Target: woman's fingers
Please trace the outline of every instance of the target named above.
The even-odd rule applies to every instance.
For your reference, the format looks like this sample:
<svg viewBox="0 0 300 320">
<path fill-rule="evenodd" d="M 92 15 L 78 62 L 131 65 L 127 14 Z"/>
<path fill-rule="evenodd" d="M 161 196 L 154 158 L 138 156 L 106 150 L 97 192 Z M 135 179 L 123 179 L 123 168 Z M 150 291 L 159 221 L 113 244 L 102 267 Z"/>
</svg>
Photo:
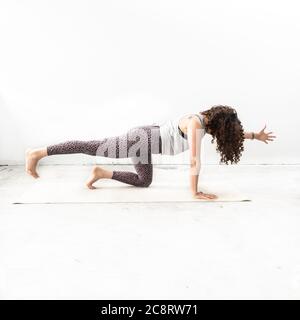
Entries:
<svg viewBox="0 0 300 320">
<path fill-rule="evenodd" d="M 216 199 L 217 197 L 216 195 L 212 194 L 207 194 L 202 192 L 198 192 L 194 197 L 197 199 L 208 200 Z"/>
<path fill-rule="evenodd" d="M 216 199 L 218 197 L 214 195 L 209 195 L 207 196 L 211 199 Z"/>
<path fill-rule="evenodd" d="M 263 129 L 262 128 L 261 132 L 265 132 L 264 131 L 266 128 L 266 124 Z"/>
<path fill-rule="evenodd" d="M 210 199 L 215 199 L 218 197 L 216 195 L 212 194 L 204 194 L 204 196 Z"/>
<path fill-rule="evenodd" d="M 277 137 L 273 135 L 269 135 L 273 132 L 267 134 L 266 140 L 271 141 L 275 141 L 273 140 Z"/>
<path fill-rule="evenodd" d="M 199 195 L 195 196 L 196 199 L 205 200 L 209 200 L 209 198 L 208 198 L 203 195 Z"/>
<path fill-rule="evenodd" d="M 195 197 L 196 199 L 207 200 L 211 200 L 211 198 L 210 198 L 206 195 L 203 193 L 198 193 Z"/>
</svg>

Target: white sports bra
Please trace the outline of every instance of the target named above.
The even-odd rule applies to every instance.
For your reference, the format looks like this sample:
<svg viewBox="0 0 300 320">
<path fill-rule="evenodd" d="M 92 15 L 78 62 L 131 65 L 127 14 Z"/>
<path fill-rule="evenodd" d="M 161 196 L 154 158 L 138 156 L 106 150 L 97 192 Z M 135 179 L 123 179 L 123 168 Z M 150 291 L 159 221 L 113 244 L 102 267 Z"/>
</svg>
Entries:
<svg viewBox="0 0 300 320">
<path fill-rule="evenodd" d="M 160 133 L 162 145 L 162 155 L 175 155 L 185 151 L 189 149 L 189 145 L 188 143 L 187 136 L 181 131 L 179 127 L 179 123 L 183 116 L 181 116 L 174 119 L 165 122 L 160 125 Z M 198 116 L 201 123 L 203 129 L 200 130 L 200 139 L 202 139 L 206 132 L 204 119 L 202 114 L 192 114 Z"/>
</svg>

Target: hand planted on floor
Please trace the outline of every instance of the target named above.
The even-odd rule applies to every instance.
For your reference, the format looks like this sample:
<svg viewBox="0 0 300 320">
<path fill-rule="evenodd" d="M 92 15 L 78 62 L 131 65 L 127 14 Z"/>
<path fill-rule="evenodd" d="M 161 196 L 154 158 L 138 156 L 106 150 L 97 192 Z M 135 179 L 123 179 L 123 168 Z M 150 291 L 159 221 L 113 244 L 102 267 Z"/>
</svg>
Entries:
<svg viewBox="0 0 300 320">
<path fill-rule="evenodd" d="M 210 200 L 216 199 L 218 198 L 217 195 L 204 193 L 202 192 L 197 192 L 194 196 L 195 199 Z"/>
</svg>

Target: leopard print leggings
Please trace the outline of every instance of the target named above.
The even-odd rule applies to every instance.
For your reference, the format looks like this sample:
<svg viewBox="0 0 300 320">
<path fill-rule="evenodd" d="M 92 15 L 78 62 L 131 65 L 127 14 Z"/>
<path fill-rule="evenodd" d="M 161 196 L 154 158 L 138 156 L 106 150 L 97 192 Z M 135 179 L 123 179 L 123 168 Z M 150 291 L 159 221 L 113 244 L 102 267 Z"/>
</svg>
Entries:
<svg viewBox="0 0 300 320">
<path fill-rule="evenodd" d="M 151 184 L 153 175 L 152 154 L 161 154 L 161 139 L 158 125 L 151 125 L 149 126 L 145 126 L 135 127 L 129 130 L 126 134 L 118 136 L 106 138 L 101 140 L 83 141 L 76 140 L 48 146 L 47 151 L 48 155 L 68 154 L 81 153 L 96 156 L 102 156 L 110 158 L 131 158 L 135 167 L 136 173 L 125 171 L 113 171 L 112 179 L 131 185 L 139 187 L 147 187 Z"/>
</svg>

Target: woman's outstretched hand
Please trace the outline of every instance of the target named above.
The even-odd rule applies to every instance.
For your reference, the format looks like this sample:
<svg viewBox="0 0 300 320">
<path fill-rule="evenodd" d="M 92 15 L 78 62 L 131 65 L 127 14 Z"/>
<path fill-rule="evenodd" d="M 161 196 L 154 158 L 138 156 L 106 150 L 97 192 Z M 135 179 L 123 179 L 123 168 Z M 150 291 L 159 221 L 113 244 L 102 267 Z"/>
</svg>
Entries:
<svg viewBox="0 0 300 320">
<path fill-rule="evenodd" d="M 273 135 L 272 136 L 273 132 L 267 132 L 263 131 L 266 129 L 266 124 L 263 129 L 258 133 L 256 135 L 256 139 L 261 141 L 267 144 L 268 144 L 268 141 L 272 141 L 277 137 Z"/>
<path fill-rule="evenodd" d="M 217 196 L 213 194 L 208 194 L 201 192 L 197 192 L 193 197 L 196 199 L 208 200 L 217 199 Z"/>
</svg>

